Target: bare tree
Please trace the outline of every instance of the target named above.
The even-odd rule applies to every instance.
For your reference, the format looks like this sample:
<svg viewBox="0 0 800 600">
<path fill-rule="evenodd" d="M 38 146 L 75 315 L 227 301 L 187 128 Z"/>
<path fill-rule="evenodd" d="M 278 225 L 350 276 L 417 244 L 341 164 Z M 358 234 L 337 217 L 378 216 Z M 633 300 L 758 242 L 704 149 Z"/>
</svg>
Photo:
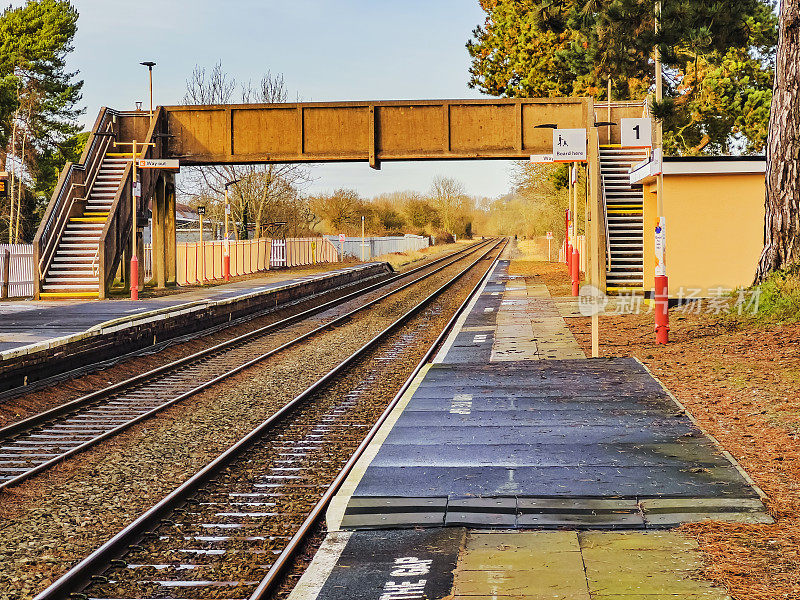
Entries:
<svg viewBox="0 0 800 600">
<path fill-rule="evenodd" d="M 343 233 L 354 234 L 360 229 L 360 216 L 364 211 L 364 201 L 356 191 L 348 189 L 338 189 L 331 193 L 316 195 L 310 198 L 312 212 L 320 217 L 325 230 L 329 233 Z"/>
<path fill-rule="evenodd" d="M 431 200 L 438 212 L 443 229 L 449 233 L 454 234 L 458 233 L 457 228 L 461 217 L 465 211 L 467 203 L 469 199 L 462 183 L 452 178 L 440 176 L 436 176 L 433 181 L 430 196 Z"/>
<path fill-rule="evenodd" d="M 229 187 L 229 200 L 231 204 L 231 219 L 239 224 L 240 238 L 245 234 L 249 223 L 255 225 L 255 237 L 260 237 L 270 222 L 286 222 L 289 230 L 296 234 L 307 233 L 314 216 L 309 214 L 308 203 L 299 192 L 310 179 L 308 168 L 299 165 L 283 164 L 265 165 L 221 165 L 190 168 L 181 182 L 181 191 L 195 197 L 209 190 L 219 204 L 223 201 L 225 183 L 236 180 L 240 182 Z M 250 83 L 239 85 L 224 70 L 219 62 L 209 71 L 197 66 L 187 81 L 187 90 L 183 100 L 184 104 L 216 105 L 232 103 L 238 89 L 241 103 L 279 103 L 287 101 L 288 95 L 283 76 L 266 73 L 257 85 Z"/>
</svg>

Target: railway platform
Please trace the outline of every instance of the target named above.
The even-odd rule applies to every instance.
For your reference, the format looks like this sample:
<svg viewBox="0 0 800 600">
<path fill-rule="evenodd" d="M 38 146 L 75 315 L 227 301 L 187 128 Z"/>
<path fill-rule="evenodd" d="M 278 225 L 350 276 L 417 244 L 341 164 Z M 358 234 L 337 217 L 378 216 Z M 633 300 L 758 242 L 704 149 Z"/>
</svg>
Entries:
<svg viewBox="0 0 800 600">
<path fill-rule="evenodd" d="M 264 309 L 343 286 L 390 273 L 392 268 L 386 263 L 376 262 L 356 265 L 303 275 L 295 273 L 270 273 L 262 277 L 155 298 L 136 301 L 124 300 L 111 300 L 43 302 L 27 301 L 0 303 L 0 390 L 29 383 L 50 373 L 79 366 L 86 360 L 97 362 L 123 352 L 133 351 L 170 338 L 205 329 Z M 14 375 L 18 372 L 29 378 L 24 381 Z"/>
<path fill-rule="evenodd" d="M 701 560 L 695 541 L 674 528 L 703 519 L 770 524 L 761 491 L 728 453 L 700 427 L 662 384 L 636 359 L 586 359 L 564 321 L 578 309 L 575 301 L 551 297 L 546 286 L 509 274 L 509 260 L 502 260 L 491 271 L 431 363 L 420 370 L 330 503 L 326 517 L 328 536 L 290 596 L 291 600 L 459 598 L 664 600 L 668 598 L 723 600 L 728 594 L 700 577 Z"/>
</svg>

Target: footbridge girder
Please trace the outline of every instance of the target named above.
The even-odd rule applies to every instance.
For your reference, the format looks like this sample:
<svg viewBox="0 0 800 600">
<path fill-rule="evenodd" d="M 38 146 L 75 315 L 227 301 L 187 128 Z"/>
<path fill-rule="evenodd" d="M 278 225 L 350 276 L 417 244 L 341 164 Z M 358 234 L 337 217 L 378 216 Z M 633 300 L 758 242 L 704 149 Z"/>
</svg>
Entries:
<svg viewBox="0 0 800 600">
<path fill-rule="evenodd" d="M 369 161 L 372 167 L 379 168 L 381 161 L 455 160 L 480 159 L 527 159 L 531 154 L 552 153 L 552 128 L 586 128 L 594 124 L 589 98 L 562 99 L 419 100 L 405 101 L 326 102 L 203 106 L 164 106 L 166 126 L 170 134 L 167 151 L 170 158 L 179 158 L 182 165 Z"/>
</svg>

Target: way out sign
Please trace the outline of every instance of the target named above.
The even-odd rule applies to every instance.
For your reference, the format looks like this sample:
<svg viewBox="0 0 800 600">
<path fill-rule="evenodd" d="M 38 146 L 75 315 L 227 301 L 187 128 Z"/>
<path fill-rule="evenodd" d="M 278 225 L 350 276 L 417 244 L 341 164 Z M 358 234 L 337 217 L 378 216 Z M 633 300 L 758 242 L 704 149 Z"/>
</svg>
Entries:
<svg viewBox="0 0 800 600">
<path fill-rule="evenodd" d="M 560 163 L 579 162 L 587 162 L 587 133 L 585 129 L 555 129 L 553 132 L 553 154 L 554 162 Z"/>
<path fill-rule="evenodd" d="M 136 164 L 137 168 L 142 169 L 157 169 L 178 171 L 180 167 L 178 159 L 137 159 Z"/>
</svg>

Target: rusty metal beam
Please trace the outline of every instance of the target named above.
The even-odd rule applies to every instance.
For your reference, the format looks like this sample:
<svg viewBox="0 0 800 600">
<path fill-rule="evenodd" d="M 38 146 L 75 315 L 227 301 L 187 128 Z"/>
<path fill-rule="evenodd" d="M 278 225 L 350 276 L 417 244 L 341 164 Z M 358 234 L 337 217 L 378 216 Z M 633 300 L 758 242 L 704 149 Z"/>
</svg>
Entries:
<svg viewBox="0 0 800 600">
<path fill-rule="evenodd" d="M 382 161 L 420 160 L 523 159 L 532 155 L 552 152 L 552 130 L 537 126 L 554 123 L 563 128 L 586 128 L 595 124 L 588 98 L 555 99 L 430 100 L 226 105 L 214 106 L 164 106 L 170 136 L 167 151 L 169 158 L 179 158 L 182 165 L 366 161 L 374 168 L 379 168 Z"/>
</svg>

